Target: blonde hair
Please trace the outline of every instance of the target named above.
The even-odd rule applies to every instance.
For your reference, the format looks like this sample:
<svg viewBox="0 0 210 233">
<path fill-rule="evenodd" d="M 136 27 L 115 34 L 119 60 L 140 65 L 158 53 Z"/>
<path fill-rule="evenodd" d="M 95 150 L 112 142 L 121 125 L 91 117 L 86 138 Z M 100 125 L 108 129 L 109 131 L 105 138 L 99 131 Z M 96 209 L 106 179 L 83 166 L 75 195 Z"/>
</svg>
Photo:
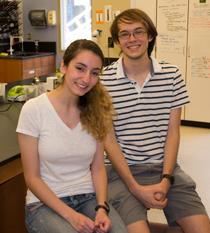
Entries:
<svg viewBox="0 0 210 233">
<path fill-rule="evenodd" d="M 111 98 L 105 89 L 102 85 L 99 80 L 98 80 L 97 84 L 85 95 L 81 97 L 80 98 L 79 107 L 81 111 L 80 118 L 81 118 L 81 122 L 84 128 L 96 138 L 96 139 L 101 140 L 106 136 L 110 129 L 112 124 L 112 118 L 114 114 Z"/>
</svg>

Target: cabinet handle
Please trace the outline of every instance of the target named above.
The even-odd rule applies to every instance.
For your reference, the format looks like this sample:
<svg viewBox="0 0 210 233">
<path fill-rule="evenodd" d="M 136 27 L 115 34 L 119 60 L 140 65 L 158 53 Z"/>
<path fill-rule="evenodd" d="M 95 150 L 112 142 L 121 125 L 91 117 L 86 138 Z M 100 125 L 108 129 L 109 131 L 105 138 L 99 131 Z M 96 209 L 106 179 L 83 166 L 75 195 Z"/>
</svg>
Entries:
<svg viewBox="0 0 210 233">
<path fill-rule="evenodd" d="M 31 74 L 35 74 L 35 70 L 29 70 L 29 72 L 27 73 Z"/>
</svg>

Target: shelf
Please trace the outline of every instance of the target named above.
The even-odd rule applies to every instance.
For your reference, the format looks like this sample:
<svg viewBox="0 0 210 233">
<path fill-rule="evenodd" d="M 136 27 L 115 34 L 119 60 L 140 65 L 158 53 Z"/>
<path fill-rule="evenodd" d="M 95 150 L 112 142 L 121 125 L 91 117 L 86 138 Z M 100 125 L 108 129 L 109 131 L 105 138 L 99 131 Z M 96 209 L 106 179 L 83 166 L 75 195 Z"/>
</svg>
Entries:
<svg viewBox="0 0 210 233">
<path fill-rule="evenodd" d="M 20 2 L 21 1 L 17 1 L 13 0 L 15 1 L 0 1 L 0 42 L 1 40 L 0 48 L 0 52 L 6 52 L 9 48 L 9 39 L 10 35 L 16 35 L 20 33 L 20 21 L 19 23 L 20 16 L 22 13 L 19 6 Z"/>
</svg>

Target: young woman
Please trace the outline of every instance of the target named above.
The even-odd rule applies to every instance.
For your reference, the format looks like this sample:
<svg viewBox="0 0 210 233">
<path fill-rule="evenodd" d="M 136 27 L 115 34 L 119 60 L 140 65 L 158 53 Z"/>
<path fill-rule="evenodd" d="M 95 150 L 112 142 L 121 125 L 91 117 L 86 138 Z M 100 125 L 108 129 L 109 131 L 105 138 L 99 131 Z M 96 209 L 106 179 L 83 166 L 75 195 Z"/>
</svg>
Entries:
<svg viewBox="0 0 210 233">
<path fill-rule="evenodd" d="M 112 120 L 112 108 L 111 101 L 99 82 L 99 77 L 103 64 L 103 54 L 98 45 L 89 40 L 77 40 L 70 45 L 65 52 L 61 66 L 61 71 L 64 75 L 61 85 L 51 92 L 43 94 L 25 103 L 21 112 L 17 129 L 23 167 L 25 179 L 28 189 L 26 200 L 26 225 L 29 232 L 33 233 L 37 232 L 42 233 L 71 233 L 75 232 L 88 233 L 96 232 L 101 233 L 107 232 L 118 233 L 126 232 L 126 229 L 113 208 L 106 203 L 107 181 L 103 158 L 103 146 L 101 142 L 110 128 Z M 111 220 L 113 223 L 111 227 Z"/>
</svg>

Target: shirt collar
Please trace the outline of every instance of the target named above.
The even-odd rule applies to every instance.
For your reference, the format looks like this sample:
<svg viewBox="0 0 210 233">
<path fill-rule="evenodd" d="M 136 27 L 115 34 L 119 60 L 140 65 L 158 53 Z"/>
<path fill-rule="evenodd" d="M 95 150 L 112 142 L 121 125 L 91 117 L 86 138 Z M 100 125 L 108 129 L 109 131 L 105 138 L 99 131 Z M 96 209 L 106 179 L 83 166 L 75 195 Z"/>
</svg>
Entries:
<svg viewBox="0 0 210 233">
<path fill-rule="evenodd" d="M 123 56 L 122 56 L 118 59 L 117 64 L 117 74 L 116 72 L 117 77 L 116 75 L 117 79 L 123 78 L 127 78 L 126 77 L 123 67 L 123 60 L 122 62 Z"/>
<path fill-rule="evenodd" d="M 155 73 L 160 73 L 162 70 L 162 68 L 158 61 L 158 60 L 153 57 L 150 57 L 150 58 L 152 61 L 152 68 L 153 70 L 152 75 Z"/>
<path fill-rule="evenodd" d="M 117 64 L 117 74 L 116 72 L 117 79 L 126 78 L 126 76 L 124 72 L 123 65 L 123 60 L 122 62 L 123 56 L 122 56 L 118 59 Z M 152 68 L 151 77 L 152 75 L 153 77 L 154 73 L 158 73 L 162 71 L 162 67 L 161 66 L 158 62 L 158 60 L 153 57 L 150 57 L 150 58 L 152 62 Z"/>
</svg>

